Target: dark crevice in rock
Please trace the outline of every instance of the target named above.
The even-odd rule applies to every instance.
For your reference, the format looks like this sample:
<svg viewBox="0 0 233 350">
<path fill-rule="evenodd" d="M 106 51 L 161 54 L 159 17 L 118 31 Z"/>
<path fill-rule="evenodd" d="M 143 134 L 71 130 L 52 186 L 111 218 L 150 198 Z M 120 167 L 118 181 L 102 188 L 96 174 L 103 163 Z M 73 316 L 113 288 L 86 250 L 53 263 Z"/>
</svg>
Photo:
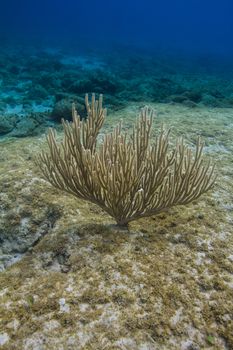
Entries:
<svg viewBox="0 0 233 350">
<path fill-rule="evenodd" d="M 64 252 L 61 252 L 57 253 L 50 257 L 50 259 L 44 262 L 43 267 L 46 270 L 59 271 L 65 273 L 69 272 L 71 268 L 71 266 L 69 262 L 70 254 L 68 251 L 64 250 Z"/>
<path fill-rule="evenodd" d="M 19 221 L 13 226 L 11 225 L 3 225 L 0 229 L 0 271 L 1 271 L 12 265 L 21 259 L 25 254 L 30 252 L 46 235 L 50 233 L 61 214 L 59 211 L 59 209 L 54 206 L 49 208 L 44 212 L 40 218 L 26 217 L 19 217 Z"/>
</svg>

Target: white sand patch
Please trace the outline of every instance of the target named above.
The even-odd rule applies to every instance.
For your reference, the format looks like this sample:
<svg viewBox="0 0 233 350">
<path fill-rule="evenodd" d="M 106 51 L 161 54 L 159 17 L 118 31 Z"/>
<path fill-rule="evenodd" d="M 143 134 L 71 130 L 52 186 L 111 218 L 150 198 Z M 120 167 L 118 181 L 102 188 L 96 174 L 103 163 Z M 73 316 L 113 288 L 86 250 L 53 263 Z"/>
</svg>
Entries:
<svg viewBox="0 0 233 350">
<path fill-rule="evenodd" d="M 90 306 L 88 305 L 90 304 L 85 303 L 81 303 L 80 305 L 79 303 L 79 308 L 81 312 L 86 312 Z"/>
<path fill-rule="evenodd" d="M 17 330 L 20 324 L 20 322 L 16 319 L 13 320 L 13 321 L 7 324 L 7 328 L 13 329 L 15 332 Z"/>
<path fill-rule="evenodd" d="M 1 290 L 0 293 L 0 297 L 4 296 L 7 292 L 8 292 L 9 288 L 5 288 Z"/>
<path fill-rule="evenodd" d="M 70 311 L 70 307 L 67 303 L 66 305 L 66 301 L 65 298 L 61 298 L 60 300 L 59 298 L 60 312 L 63 313 L 69 313 Z"/>
<path fill-rule="evenodd" d="M 44 331 L 48 332 L 52 330 L 56 329 L 60 327 L 60 323 L 56 320 L 51 320 L 44 323 Z"/>
<path fill-rule="evenodd" d="M 9 337 L 7 333 L 0 333 L 0 344 L 1 346 L 5 344 L 9 341 Z"/>
<path fill-rule="evenodd" d="M 181 320 L 181 317 L 183 309 L 181 306 L 175 313 L 174 315 L 170 320 L 171 325 L 174 327 L 175 327 L 177 323 Z"/>
</svg>

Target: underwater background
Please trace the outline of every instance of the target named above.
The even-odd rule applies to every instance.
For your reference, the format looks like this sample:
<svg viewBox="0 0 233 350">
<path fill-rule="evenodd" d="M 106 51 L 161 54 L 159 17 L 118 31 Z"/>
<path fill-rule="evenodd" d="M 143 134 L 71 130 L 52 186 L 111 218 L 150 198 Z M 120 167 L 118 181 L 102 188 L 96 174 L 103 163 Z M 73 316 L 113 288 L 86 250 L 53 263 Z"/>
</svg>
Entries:
<svg viewBox="0 0 233 350">
<path fill-rule="evenodd" d="M 0 5 L 0 349 L 44 350 L 49 349 L 170 350 L 233 349 L 233 96 L 233 1 L 169 0 L 120 0 L 116 1 L 48 0 L 1 0 Z M 112 219 L 98 207 L 57 190 L 44 181 L 35 162 L 35 156 L 46 147 L 46 135 L 49 127 L 56 128 L 59 141 L 63 136 L 61 118 L 71 120 L 71 106 L 74 101 L 82 119 L 86 116 L 84 101 L 85 93 L 103 94 L 108 113 L 102 132 L 110 131 L 122 119 L 124 130 L 130 130 L 141 108 L 147 105 L 155 109 L 153 137 L 163 125 L 171 129 L 170 144 L 174 145 L 177 138 L 183 136 L 186 144 L 193 148 L 199 135 L 205 141 L 204 156 L 216 164 L 217 181 L 213 189 L 187 206 L 175 207 L 161 214 L 129 223 L 129 231 L 120 232 L 110 226 Z"/>
</svg>

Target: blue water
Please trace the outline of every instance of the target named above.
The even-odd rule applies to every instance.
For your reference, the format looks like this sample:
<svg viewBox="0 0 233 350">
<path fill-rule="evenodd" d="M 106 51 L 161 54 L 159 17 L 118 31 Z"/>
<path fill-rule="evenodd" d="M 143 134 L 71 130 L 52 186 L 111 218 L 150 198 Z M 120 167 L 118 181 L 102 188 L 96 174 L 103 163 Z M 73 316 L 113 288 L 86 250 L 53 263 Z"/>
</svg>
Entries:
<svg viewBox="0 0 233 350">
<path fill-rule="evenodd" d="M 1 0 L 0 29 L 1 37 L 7 40 L 18 37 L 26 39 L 43 41 L 50 39 L 57 41 L 66 41 L 75 44 L 88 41 L 89 46 L 101 44 L 106 45 L 123 44 L 177 51 L 199 54 L 233 55 L 233 0 L 227 0 L 174 0 L 121 0 L 115 1 L 105 0 L 101 1 L 93 0 L 88 1 L 78 0 L 43 0 L 39 1 L 27 0 Z"/>
</svg>

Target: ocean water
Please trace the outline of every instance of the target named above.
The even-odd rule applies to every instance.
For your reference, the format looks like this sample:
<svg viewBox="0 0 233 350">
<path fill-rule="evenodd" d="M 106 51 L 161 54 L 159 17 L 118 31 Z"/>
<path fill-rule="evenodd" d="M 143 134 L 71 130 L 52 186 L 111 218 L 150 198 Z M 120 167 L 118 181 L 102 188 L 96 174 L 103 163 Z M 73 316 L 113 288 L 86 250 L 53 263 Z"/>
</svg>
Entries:
<svg viewBox="0 0 233 350">
<path fill-rule="evenodd" d="M 233 349 L 233 164 L 232 160 L 233 150 L 233 2 L 229 0 L 217 1 L 172 0 L 66 1 L 2 0 L 0 4 L 0 318 L 0 349 L 43 350 L 90 349 L 174 350 Z M 42 151 L 48 152 L 50 138 L 45 139 L 52 127 L 59 144 L 65 138 L 61 119 L 72 121 L 72 103 L 84 124 L 88 113 L 85 107 L 85 94 L 98 100 L 103 93 L 103 106 L 107 108 L 105 119 L 92 150 L 92 157 L 69 161 L 70 153 L 67 144 L 50 158 L 37 158 Z M 157 152 L 165 156 L 158 163 L 157 173 L 148 163 L 149 149 L 136 159 L 132 157 L 132 130 L 142 109 L 147 117 L 154 111 L 149 145 L 155 143 Z M 198 185 L 202 194 L 187 204 L 180 200 L 169 206 L 165 199 L 175 190 L 169 173 L 174 175 L 181 188 L 192 189 L 198 195 Z M 126 143 L 117 135 L 112 152 L 100 153 L 106 133 L 114 138 L 114 128 L 121 122 L 129 147 L 117 158 Z M 160 191 L 168 193 L 158 212 L 149 209 L 154 198 L 158 198 Z M 181 171 L 175 172 L 174 164 L 182 162 L 182 139 L 192 154 L 192 161 L 189 166 L 189 153 L 185 153 Z M 199 136 L 204 144 L 202 162 L 194 162 Z M 55 161 L 64 169 L 63 160 L 59 158 L 65 148 L 68 169 L 61 178 Z M 159 135 L 167 142 L 162 130 L 170 130 L 168 151 L 162 151 Z M 147 190 L 160 175 L 163 179 L 151 196 L 146 197 Z M 215 163 L 212 180 L 217 177 L 210 189 L 205 192 L 209 174 Z M 125 201 L 136 210 L 125 216 Z M 162 172 L 175 149 L 175 160 Z M 94 161 L 97 153 L 102 160 L 100 168 Z M 108 198 L 104 203 L 99 199 L 107 189 Z M 58 180 L 55 186 L 50 185 L 55 172 Z M 85 192 L 86 187 L 91 188 L 91 199 Z M 61 181 L 66 184 L 65 191 L 59 189 Z M 101 119 L 105 113 L 100 109 L 97 120 Z M 49 176 L 43 176 L 43 169 L 49 169 Z M 101 183 L 101 192 L 95 185 Z M 114 203 L 110 211 L 109 202 Z M 116 152 L 118 142 L 122 143 Z M 80 168 L 84 169 L 78 178 Z"/>
</svg>

